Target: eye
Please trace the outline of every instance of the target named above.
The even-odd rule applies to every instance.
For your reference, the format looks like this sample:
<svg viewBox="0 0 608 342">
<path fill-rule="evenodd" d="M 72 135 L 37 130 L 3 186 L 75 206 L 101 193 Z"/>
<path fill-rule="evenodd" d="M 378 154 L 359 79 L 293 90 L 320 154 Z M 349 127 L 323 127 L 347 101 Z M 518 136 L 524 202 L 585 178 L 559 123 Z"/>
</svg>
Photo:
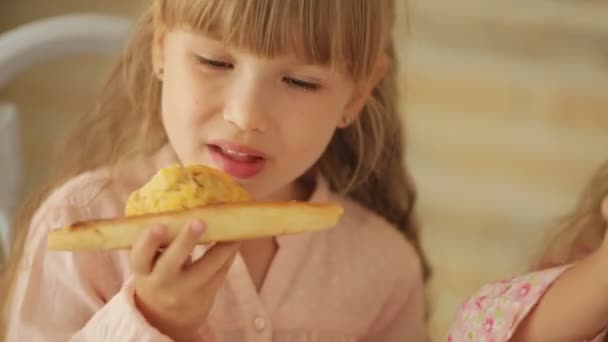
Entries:
<svg viewBox="0 0 608 342">
<path fill-rule="evenodd" d="M 198 62 L 203 65 L 218 69 L 231 69 L 234 67 L 233 64 L 219 60 L 211 59 L 200 56 L 197 56 Z"/>
<path fill-rule="evenodd" d="M 290 77 L 284 77 L 283 80 L 289 85 L 294 87 L 301 88 L 308 91 L 315 91 L 319 90 L 321 86 L 318 84 Z"/>
</svg>

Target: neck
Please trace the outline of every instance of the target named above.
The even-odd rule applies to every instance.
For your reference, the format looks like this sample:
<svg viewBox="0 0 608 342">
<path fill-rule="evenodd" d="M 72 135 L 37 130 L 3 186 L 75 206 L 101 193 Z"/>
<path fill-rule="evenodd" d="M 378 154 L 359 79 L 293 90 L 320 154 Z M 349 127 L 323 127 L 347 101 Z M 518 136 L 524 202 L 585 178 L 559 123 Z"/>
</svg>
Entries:
<svg viewBox="0 0 608 342">
<path fill-rule="evenodd" d="M 295 201 L 305 201 L 309 200 L 313 192 L 316 185 L 314 180 L 306 178 L 302 178 L 295 181 L 273 193 L 272 194 L 261 199 L 262 201 L 267 202 Z"/>
</svg>

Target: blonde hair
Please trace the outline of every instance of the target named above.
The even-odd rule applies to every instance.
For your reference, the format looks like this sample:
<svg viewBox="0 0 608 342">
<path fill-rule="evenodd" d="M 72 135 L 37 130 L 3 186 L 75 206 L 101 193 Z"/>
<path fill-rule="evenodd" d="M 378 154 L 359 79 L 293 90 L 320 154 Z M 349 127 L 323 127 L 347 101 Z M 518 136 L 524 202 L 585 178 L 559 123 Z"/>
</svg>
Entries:
<svg viewBox="0 0 608 342">
<path fill-rule="evenodd" d="M 65 144 L 49 185 L 26 203 L 15 226 L 10 262 L 3 273 L 1 292 L 11 291 L 22 256 L 32 215 L 49 194 L 66 181 L 83 172 L 103 167 L 113 167 L 132 156 L 152 154 L 168 141 L 160 117 L 160 81 L 155 77 L 151 59 L 155 13 L 169 28 L 180 27 L 213 34 L 229 43 L 264 56 L 272 57 L 289 49 L 296 49 L 297 55 L 312 62 L 346 70 L 357 81 L 366 80 L 381 55 L 386 54 L 392 62 L 392 69 L 374 90 L 370 100 L 355 123 L 346 129 L 338 130 L 316 166 L 326 178 L 334 191 L 342 193 L 374 211 L 396 226 L 411 242 L 419 252 L 425 276 L 429 269 L 420 248 L 418 232 L 413 213 L 415 197 L 414 188 L 405 167 L 402 127 L 398 106 L 396 60 L 391 36 L 394 19 L 394 0 L 154 0 L 137 22 L 133 36 L 105 85 L 93 110 L 79 120 Z M 9 296 L 3 296 L 1 324 L 7 321 Z"/>
<path fill-rule="evenodd" d="M 598 247 L 602 243 L 604 235 L 606 231 L 607 223 L 602 213 L 602 204 L 606 196 L 608 196 L 608 162 L 605 162 L 597 171 L 585 188 L 581 195 L 579 202 L 573 211 L 559 222 L 557 233 L 552 238 L 543 256 L 544 262 L 548 262 L 555 265 L 571 263 L 579 259 Z M 585 250 L 580 249 L 581 246 L 586 246 Z"/>
</svg>

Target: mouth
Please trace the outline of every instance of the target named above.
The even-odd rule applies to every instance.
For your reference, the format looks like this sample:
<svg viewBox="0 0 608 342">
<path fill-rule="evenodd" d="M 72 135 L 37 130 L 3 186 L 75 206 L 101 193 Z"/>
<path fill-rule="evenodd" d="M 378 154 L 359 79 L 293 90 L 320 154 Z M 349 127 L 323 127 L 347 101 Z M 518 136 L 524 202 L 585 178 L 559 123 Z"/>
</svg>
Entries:
<svg viewBox="0 0 608 342">
<path fill-rule="evenodd" d="M 263 160 L 266 158 L 258 154 L 254 154 L 240 151 L 227 147 L 216 145 L 211 144 L 207 146 L 213 151 L 217 153 L 220 153 L 236 161 L 245 162 L 253 162 Z"/>
<path fill-rule="evenodd" d="M 207 145 L 210 152 L 213 163 L 219 169 L 225 172 L 234 178 L 241 179 L 248 179 L 252 178 L 261 172 L 264 168 L 268 159 L 265 154 L 252 148 L 227 142 L 214 142 Z"/>
</svg>

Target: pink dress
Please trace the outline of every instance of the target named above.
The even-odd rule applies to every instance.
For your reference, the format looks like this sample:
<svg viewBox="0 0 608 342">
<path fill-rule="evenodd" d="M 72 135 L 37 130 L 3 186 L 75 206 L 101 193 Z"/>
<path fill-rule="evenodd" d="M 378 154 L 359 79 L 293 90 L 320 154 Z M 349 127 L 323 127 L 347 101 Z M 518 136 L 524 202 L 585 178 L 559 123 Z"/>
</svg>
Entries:
<svg viewBox="0 0 608 342">
<path fill-rule="evenodd" d="M 510 340 L 516 329 L 540 300 L 548 289 L 571 265 L 565 265 L 527 274 L 482 287 L 478 293 L 464 302 L 459 308 L 454 321 L 448 333 L 447 342 L 506 342 Z M 590 341 L 595 342 L 602 341 L 604 333 Z"/>
<path fill-rule="evenodd" d="M 331 193 L 321 178 L 310 201 L 336 201 L 345 208 L 345 215 L 334 229 L 317 233 L 278 237 L 279 248 L 260 291 L 256 291 L 241 256 L 237 257 L 218 296 L 207 322 L 200 328 L 200 341 L 334 342 L 373 341 L 393 342 L 425 340 L 424 293 L 419 260 L 413 248 L 397 230 L 381 218 L 354 202 Z M 134 292 L 127 252 L 55 252 L 46 250 L 46 236 L 50 230 L 81 220 L 121 216 L 129 193 L 142 184 L 159 168 L 176 162 L 174 154 L 165 149 L 159 155 L 141 163 L 126 176 L 115 177 L 106 169 L 84 174 L 70 181 L 52 194 L 35 215 L 27 243 L 25 257 L 14 295 L 12 313 L 9 325 L 9 341 L 109 341 L 171 341 L 147 322 L 133 303 Z"/>
</svg>

